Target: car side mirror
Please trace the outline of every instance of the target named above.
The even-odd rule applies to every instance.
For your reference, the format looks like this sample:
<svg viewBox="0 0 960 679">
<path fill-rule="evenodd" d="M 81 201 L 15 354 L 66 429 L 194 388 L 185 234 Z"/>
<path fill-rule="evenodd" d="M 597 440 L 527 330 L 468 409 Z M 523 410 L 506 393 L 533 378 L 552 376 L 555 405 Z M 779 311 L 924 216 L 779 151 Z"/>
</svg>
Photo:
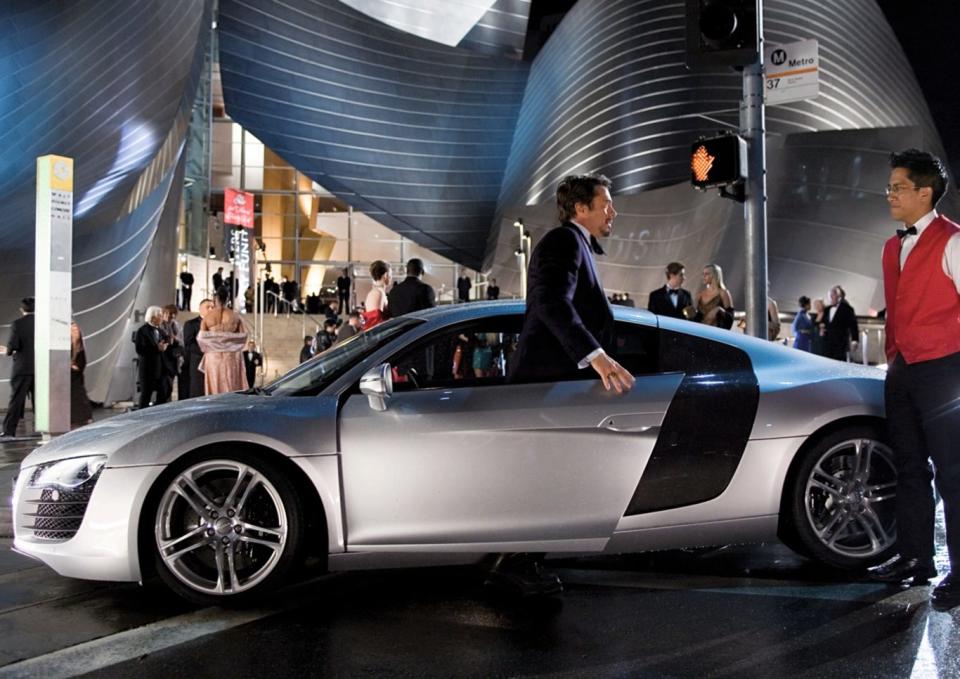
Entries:
<svg viewBox="0 0 960 679">
<path fill-rule="evenodd" d="M 386 400 L 393 394 L 392 369 L 390 363 L 383 363 L 367 371 L 360 379 L 360 392 L 367 396 L 369 405 L 374 411 L 385 411 L 387 407 Z"/>
</svg>

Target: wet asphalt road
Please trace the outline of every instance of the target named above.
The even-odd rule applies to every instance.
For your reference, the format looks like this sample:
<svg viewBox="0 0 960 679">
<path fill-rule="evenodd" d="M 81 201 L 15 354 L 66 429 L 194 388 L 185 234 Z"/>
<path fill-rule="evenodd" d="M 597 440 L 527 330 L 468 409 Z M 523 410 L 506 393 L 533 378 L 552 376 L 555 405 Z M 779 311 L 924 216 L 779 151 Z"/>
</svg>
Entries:
<svg viewBox="0 0 960 679">
<path fill-rule="evenodd" d="M 498 597 L 482 587 L 482 573 L 470 567 L 321 574 L 282 592 L 265 607 L 243 610 L 193 607 L 168 594 L 157 580 L 140 585 L 85 582 L 61 578 L 45 566 L 9 551 L 11 540 L 0 538 L 0 676 L 207 677 L 305 676 L 442 677 L 939 677 L 960 677 L 960 608 L 948 613 L 934 612 L 926 601 L 930 588 L 892 589 L 818 567 L 777 544 L 620 557 L 597 557 L 551 563 L 567 587 L 563 596 L 541 601 L 517 601 Z M 9 478 L 32 443 L 0 445 L 0 489 L 9 495 Z"/>
</svg>

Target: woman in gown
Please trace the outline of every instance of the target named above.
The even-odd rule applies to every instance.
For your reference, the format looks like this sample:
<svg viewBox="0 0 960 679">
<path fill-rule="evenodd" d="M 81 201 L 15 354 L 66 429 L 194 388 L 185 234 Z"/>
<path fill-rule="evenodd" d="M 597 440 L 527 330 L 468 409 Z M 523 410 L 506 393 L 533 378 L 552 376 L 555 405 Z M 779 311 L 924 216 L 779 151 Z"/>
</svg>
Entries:
<svg viewBox="0 0 960 679">
<path fill-rule="evenodd" d="M 717 327 L 723 327 L 728 329 L 732 326 L 733 310 L 732 298 L 723 281 L 723 275 L 721 267 L 716 264 L 707 264 L 703 270 L 703 286 L 696 296 L 695 303 L 697 311 L 697 316 L 700 322 Z"/>
<path fill-rule="evenodd" d="M 71 398 L 71 428 L 76 428 L 84 425 L 92 421 L 92 411 L 85 387 L 83 376 L 86 364 L 85 351 L 82 335 L 79 327 L 75 322 L 71 322 L 71 388 L 70 392 Z"/>
<path fill-rule="evenodd" d="M 247 332 L 238 314 L 228 307 L 229 291 L 227 287 L 221 286 L 214 299 L 214 306 L 203 319 L 197 337 L 197 342 L 204 353 L 200 368 L 204 372 L 205 394 L 209 395 L 247 389 L 242 352 L 247 340 Z"/>
<path fill-rule="evenodd" d="M 793 347 L 803 351 L 810 352 L 812 347 L 812 343 L 814 327 L 814 322 L 809 314 L 811 306 L 810 298 L 806 296 L 799 297 L 799 308 L 792 325 L 792 330 L 794 337 Z"/>
<path fill-rule="evenodd" d="M 370 272 L 373 283 L 372 287 L 365 299 L 365 310 L 362 315 L 363 329 L 367 330 L 389 318 L 388 304 L 386 290 L 391 280 L 391 270 L 390 265 L 380 260 L 375 260 L 370 267 Z"/>
</svg>

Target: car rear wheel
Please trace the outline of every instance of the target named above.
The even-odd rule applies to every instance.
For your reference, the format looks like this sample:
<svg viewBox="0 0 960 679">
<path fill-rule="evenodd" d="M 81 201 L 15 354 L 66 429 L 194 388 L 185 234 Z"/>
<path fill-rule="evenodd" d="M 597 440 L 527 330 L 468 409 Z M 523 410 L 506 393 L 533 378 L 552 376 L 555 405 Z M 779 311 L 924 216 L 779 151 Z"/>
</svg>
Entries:
<svg viewBox="0 0 960 679">
<path fill-rule="evenodd" d="M 303 539 L 300 501 L 292 483 L 269 462 L 251 454 L 218 452 L 189 462 L 166 477 L 154 511 L 154 545 L 157 570 L 163 581 L 181 596 L 196 603 L 221 605 L 245 602 L 256 598 L 280 585 L 296 563 Z"/>
<path fill-rule="evenodd" d="M 790 488 L 790 544 L 809 556 L 831 566 L 847 569 L 865 568 L 885 561 L 894 553 L 896 538 L 895 515 L 896 475 L 892 451 L 877 430 L 868 426 L 857 426 L 838 431 L 825 437 L 805 451 L 803 459 L 793 475 Z"/>
</svg>

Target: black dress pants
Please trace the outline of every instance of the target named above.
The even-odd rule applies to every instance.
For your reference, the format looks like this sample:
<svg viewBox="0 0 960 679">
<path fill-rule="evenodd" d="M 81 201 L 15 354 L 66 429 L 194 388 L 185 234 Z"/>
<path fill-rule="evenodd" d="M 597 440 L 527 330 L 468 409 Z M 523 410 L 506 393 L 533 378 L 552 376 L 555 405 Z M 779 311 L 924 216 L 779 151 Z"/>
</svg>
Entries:
<svg viewBox="0 0 960 679">
<path fill-rule="evenodd" d="M 349 311 L 349 305 L 348 307 L 349 297 L 349 291 L 338 290 L 338 309 L 337 314 L 341 315 L 345 313 L 345 311 Z"/>
<path fill-rule="evenodd" d="M 960 352 L 938 359 L 908 365 L 899 354 L 889 368 L 885 386 L 886 413 L 897 472 L 896 514 L 899 552 L 904 558 L 932 559 L 934 552 L 935 501 L 931 486 L 933 475 L 930 464 L 931 459 L 935 470 L 936 487 L 942 497 L 946 526 L 946 536 L 952 571 L 960 572 L 960 414 Z"/>
<path fill-rule="evenodd" d="M 28 395 L 33 398 L 34 375 L 19 375 L 10 377 L 11 394 L 7 412 L 4 419 L 3 428 L 3 434 L 12 436 L 16 435 L 16 429 L 19 422 L 24 416 L 26 399 Z"/>
</svg>

